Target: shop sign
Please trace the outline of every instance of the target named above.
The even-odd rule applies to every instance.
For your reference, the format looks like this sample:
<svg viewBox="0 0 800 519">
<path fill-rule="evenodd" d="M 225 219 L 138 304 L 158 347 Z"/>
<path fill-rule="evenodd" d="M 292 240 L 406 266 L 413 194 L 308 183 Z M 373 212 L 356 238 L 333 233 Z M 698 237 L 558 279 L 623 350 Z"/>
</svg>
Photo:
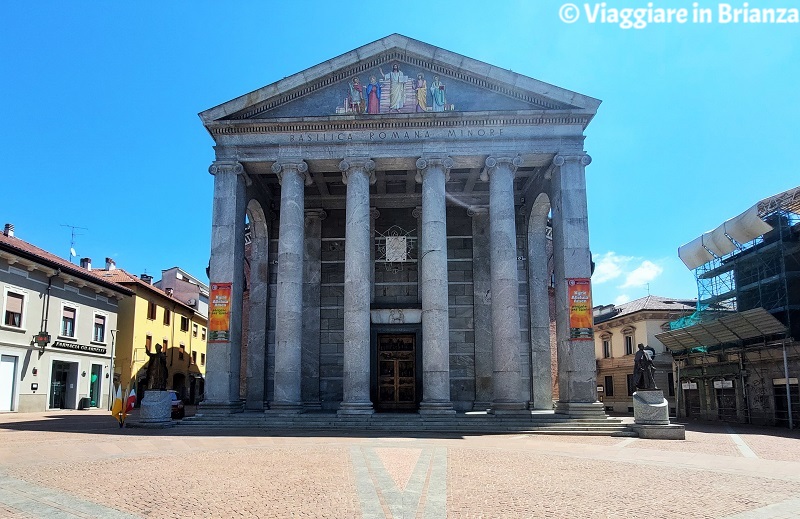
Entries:
<svg viewBox="0 0 800 519">
<path fill-rule="evenodd" d="M 63 341 L 55 341 L 52 346 L 54 348 L 64 349 L 85 352 L 100 354 L 105 354 L 107 350 L 105 347 L 86 345 L 75 343 Z"/>
</svg>

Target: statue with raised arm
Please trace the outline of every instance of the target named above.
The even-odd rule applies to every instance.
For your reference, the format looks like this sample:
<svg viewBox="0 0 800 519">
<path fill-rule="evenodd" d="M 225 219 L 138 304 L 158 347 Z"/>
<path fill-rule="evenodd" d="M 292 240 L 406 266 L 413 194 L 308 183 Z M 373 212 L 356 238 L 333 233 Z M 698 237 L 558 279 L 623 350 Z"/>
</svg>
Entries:
<svg viewBox="0 0 800 519">
<path fill-rule="evenodd" d="M 156 343 L 156 353 L 152 353 L 149 348 L 145 348 L 149 359 L 147 370 L 147 384 L 146 386 L 148 390 L 166 391 L 168 373 L 167 370 L 166 355 L 162 350 L 162 346 Z"/>
<path fill-rule="evenodd" d="M 643 344 L 638 344 L 638 350 L 634 358 L 634 367 L 633 380 L 635 388 L 643 390 L 657 389 L 654 378 L 655 372 L 652 355 L 649 349 L 645 349 Z"/>
</svg>

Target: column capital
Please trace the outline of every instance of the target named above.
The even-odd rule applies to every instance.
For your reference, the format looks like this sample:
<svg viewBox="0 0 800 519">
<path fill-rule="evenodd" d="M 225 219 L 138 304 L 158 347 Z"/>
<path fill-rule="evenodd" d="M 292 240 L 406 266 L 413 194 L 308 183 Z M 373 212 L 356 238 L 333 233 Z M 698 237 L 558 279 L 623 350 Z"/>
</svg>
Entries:
<svg viewBox="0 0 800 519">
<path fill-rule="evenodd" d="M 377 220 L 379 217 L 380 219 L 380 213 L 378 209 L 376 208 L 371 208 L 370 211 L 370 219 L 373 220 Z"/>
<path fill-rule="evenodd" d="M 323 209 L 319 208 L 315 208 L 311 209 L 305 209 L 305 219 L 307 224 L 309 220 L 316 219 L 323 220 L 327 217 L 327 213 Z"/>
<path fill-rule="evenodd" d="M 342 174 L 342 182 L 346 185 L 350 176 L 354 173 L 359 172 L 363 172 L 367 174 L 370 184 L 373 184 L 377 181 L 374 173 L 375 167 L 374 161 L 368 158 L 359 157 L 361 158 L 346 158 L 341 161 L 338 166 Z"/>
<path fill-rule="evenodd" d="M 291 161 L 287 160 L 288 161 L 276 161 L 271 167 L 272 172 L 276 174 L 279 180 L 279 183 L 282 184 L 283 176 L 288 173 L 296 173 L 302 177 L 306 186 L 313 184 L 313 180 L 308 172 L 308 166 L 304 161 L 300 160 Z"/>
<path fill-rule="evenodd" d="M 413 217 L 418 220 L 421 218 L 422 214 L 422 206 L 418 206 L 413 209 L 412 214 Z"/>
<path fill-rule="evenodd" d="M 450 169 L 453 167 L 454 163 L 453 159 L 449 157 L 422 157 L 416 160 L 417 173 L 415 179 L 417 183 L 422 183 L 423 174 L 430 168 L 443 168 L 445 175 L 445 180 L 449 182 L 450 176 Z"/>
<path fill-rule="evenodd" d="M 553 164 L 560 167 L 566 163 L 571 162 L 579 162 L 582 166 L 587 166 L 591 164 L 592 160 L 591 156 L 585 153 L 579 154 L 562 154 L 558 153 L 553 159 Z"/>
<path fill-rule="evenodd" d="M 467 213 L 469 217 L 481 216 L 485 216 L 489 214 L 489 206 L 476 206 L 474 205 L 467 208 Z"/>
<path fill-rule="evenodd" d="M 522 166 L 524 160 L 518 155 L 513 157 L 505 156 L 500 157 L 494 156 L 489 156 L 485 161 L 485 167 L 481 174 L 481 181 L 487 181 L 490 177 L 501 165 L 505 165 L 514 175 L 518 167 Z"/>
<path fill-rule="evenodd" d="M 218 173 L 226 173 L 243 174 L 244 170 L 243 165 L 237 161 L 226 161 L 215 161 L 210 165 L 208 170 L 210 174 L 215 175 Z"/>
</svg>

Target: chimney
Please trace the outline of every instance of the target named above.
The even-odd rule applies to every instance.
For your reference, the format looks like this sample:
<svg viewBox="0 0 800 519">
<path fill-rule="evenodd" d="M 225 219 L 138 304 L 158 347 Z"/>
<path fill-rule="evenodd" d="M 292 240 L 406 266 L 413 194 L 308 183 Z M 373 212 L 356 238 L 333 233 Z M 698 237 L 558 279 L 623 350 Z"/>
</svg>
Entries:
<svg viewBox="0 0 800 519">
<path fill-rule="evenodd" d="M 151 276 L 147 274 L 141 274 L 140 277 L 140 279 L 144 282 L 148 284 L 152 284 L 152 276 Z"/>
<path fill-rule="evenodd" d="M 170 297 L 173 297 L 174 291 L 174 289 L 170 287 L 169 287 L 165 289 L 166 294 Z"/>
<path fill-rule="evenodd" d="M 106 259 L 105 257 L 106 270 L 111 271 L 115 270 L 116 266 L 115 261 L 111 258 L 107 257 Z"/>
<path fill-rule="evenodd" d="M 92 264 L 91 266 L 92 261 L 91 258 L 86 257 L 80 259 L 80 266 L 85 269 L 91 271 L 92 269 Z"/>
<path fill-rule="evenodd" d="M 3 234 L 4 236 L 9 237 L 14 237 L 14 225 L 10 223 L 6 223 L 4 227 Z"/>
</svg>

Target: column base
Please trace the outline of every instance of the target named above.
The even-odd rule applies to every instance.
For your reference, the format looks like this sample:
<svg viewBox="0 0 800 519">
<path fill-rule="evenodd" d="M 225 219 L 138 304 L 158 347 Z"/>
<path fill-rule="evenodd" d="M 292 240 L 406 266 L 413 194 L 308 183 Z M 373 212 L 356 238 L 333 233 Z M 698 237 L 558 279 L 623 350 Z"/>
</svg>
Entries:
<svg viewBox="0 0 800 519">
<path fill-rule="evenodd" d="M 198 404 L 197 416 L 211 416 L 228 415 L 238 413 L 242 413 L 244 410 L 244 401 L 217 402 L 204 400 Z"/>
<path fill-rule="evenodd" d="M 456 413 L 451 402 L 423 402 L 420 405 L 418 412 L 421 415 L 455 415 Z"/>
<path fill-rule="evenodd" d="M 341 416 L 344 415 L 371 415 L 375 413 L 371 402 L 342 402 L 338 411 L 337 410 L 337 415 Z"/>
<path fill-rule="evenodd" d="M 556 403 L 555 414 L 566 415 L 572 418 L 592 418 L 603 419 L 607 418 L 603 402 L 583 403 L 565 402 L 559 401 Z"/>
<path fill-rule="evenodd" d="M 494 415 L 525 415 L 530 416 L 530 412 L 527 408 L 527 402 L 493 402 L 487 412 Z"/>
</svg>

